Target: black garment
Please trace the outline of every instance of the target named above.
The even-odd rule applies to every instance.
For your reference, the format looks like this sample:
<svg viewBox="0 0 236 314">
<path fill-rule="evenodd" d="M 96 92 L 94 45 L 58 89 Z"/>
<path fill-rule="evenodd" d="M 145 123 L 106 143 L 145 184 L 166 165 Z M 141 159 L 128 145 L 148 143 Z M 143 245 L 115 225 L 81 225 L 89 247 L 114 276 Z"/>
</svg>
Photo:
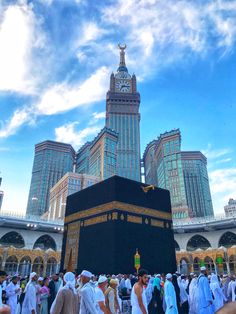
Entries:
<svg viewBox="0 0 236 314">
<path fill-rule="evenodd" d="M 176 300 L 177 304 L 178 312 L 181 313 L 180 308 L 181 310 L 180 303 L 180 290 L 177 280 L 177 276 L 175 275 L 173 275 L 172 279 L 172 283 L 174 287 L 176 295 Z"/>
<path fill-rule="evenodd" d="M 55 283 L 52 279 L 49 283 L 48 287 L 50 290 L 50 295 L 48 299 L 48 311 L 50 314 L 50 311 L 52 304 L 53 303 L 56 296 L 56 290 Z"/>
<path fill-rule="evenodd" d="M 191 277 L 190 276 L 189 280 L 186 291 L 189 295 L 189 287 L 191 282 L 193 278 Z"/>
<path fill-rule="evenodd" d="M 164 314 L 163 308 L 162 306 L 162 302 L 160 294 L 160 292 L 155 285 L 154 290 L 152 296 L 152 298 L 148 306 L 148 313 L 151 314 Z"/>
<path fill-rule="evenodd" d="M 187 300 L 186 302 L 184 302 L 180 308 L 179 314 L 188 314 L 189 312 L 189 305 Z"/>
</svg>

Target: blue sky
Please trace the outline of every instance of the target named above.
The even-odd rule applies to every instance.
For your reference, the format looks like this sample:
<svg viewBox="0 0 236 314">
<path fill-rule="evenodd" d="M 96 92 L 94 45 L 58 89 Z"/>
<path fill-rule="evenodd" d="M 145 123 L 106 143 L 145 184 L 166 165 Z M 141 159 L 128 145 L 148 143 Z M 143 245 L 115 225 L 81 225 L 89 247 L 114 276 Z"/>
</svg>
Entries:
<svg viewBox="0 0 236 314">
<path fill-rule="evenodd" d="M 127 43 L 126 62 L 130 73 L 136 73 L 138 80 L 138 88 L 141 94 L 141 145 L 143 151 L 147 143 L 165 131 L 180 127 L 182 135 L 182 150 L 201 150 L 208 158 L 209 177 L 215 213 L 219 215 L 230 197 L 236 198 L 236 129 L 235 125 L 236 111 L 236 1 L 216 0 L 209 1 L 205 0 L 115 0 L 100 1 L 78 0 L 48 0 L 20 1 L 0 0 L 0 169 L 3 180 L 2 188 L 5 193 L 3 211 L 23 212 L 26 207 L 31 175 L 34 149 L 34 144 L 47 139 L 57 140 L 70 143 L 77 149 L 87 140 L 92 139 L 104 124 L 105 96 L 109 86 L 109 77 L 111 72 L 116 70 L 119 59 L 118 42 Z"/>
</svg>

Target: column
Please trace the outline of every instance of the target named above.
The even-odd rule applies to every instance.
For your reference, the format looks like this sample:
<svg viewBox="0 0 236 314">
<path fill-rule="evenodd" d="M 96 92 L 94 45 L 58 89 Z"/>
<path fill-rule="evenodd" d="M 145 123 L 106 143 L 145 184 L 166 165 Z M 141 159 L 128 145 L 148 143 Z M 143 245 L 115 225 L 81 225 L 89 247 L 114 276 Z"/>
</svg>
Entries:
<svg viewBox="0 0 236 314">
<path fill-rule="evenodd" d="M 230 268 L 229 263 L 230 262 L 226 261 L 227 273 L 230 274 Z"/>
<path fill-rule="evenodd" d="M 56 269 L 56 273 L 59 273 L 60 269 L 60 263 L 57 263 Z"/>
<path fill-rule="evenodd" d="M 180 270 L 180 264 L 177 264 L 177 269 L 178 273 L 182 272 Z"/>
<path fill-rule="evenodd" d="M 216 275 L 218 275 L 218 270 L 217 265 L 214 261 L 214 266 Z"/>
</svg>

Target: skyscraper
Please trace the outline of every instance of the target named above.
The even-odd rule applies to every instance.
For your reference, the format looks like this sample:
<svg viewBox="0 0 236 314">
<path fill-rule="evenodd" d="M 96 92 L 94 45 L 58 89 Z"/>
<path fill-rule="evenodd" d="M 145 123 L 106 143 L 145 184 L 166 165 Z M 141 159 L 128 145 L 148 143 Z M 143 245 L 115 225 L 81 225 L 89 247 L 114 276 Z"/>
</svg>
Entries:
<svg viewBox="0 0 236 314">
<path fill-rule="evenodd" d="M 76 170 L 75 168 L 76 173 L 87 174 L 89 173 L 89 164 L 90 154 L 91 142 L 86 142 L 78 151 L 76 155 Z"/>
<path fill-rule="evenodd" d="M 236 216 L 236 200 L 232 199 L 233 198 L 230 198 L 227 205 L 224 206 L 224 209 L 226 217 L 235 216 Z"/>
<path fill-rule="evenodd" d="M 181 137 L 180 130 L 177 129 L 160 135 L 158 139 L 153 141 L 147 145 L 143 157 L 145 172 L 145 182 L 149 184 L 153 184 L 159 187 L 168 189 L 170 191 L 172 208 L 173 218 L 201 217 L 213 215 L 213 209 L 209 184 L 207 169 L 207 158 L 200 152 L 191 151 L 189 152 L 181 152 Z"/>
<path fill-rule="evenodd" d="M 75 152 L 72 146 L 68 144 L 61 143 L 53 141 L 45 141 L 35 145 L 35 153 L 30 188 L 27 207 L 27 214 L 41 215 L 47 211 L 49 205 L 49 201 L 50 189 L 62 178 L 65 173 L 73 171 L 73 167 L 75 158 Z"/>
<path fill-rule="evenodd" d="M 116 132 L 104 127 L 91 144 L 90 150 L 89 169 L 89 174 L 99 178 L 100 180 L 104 180 L 116 174 L 117 150 L 117 144 L 118 136 Z"/>
<path fill-rule="evenodd" d="M 116 74 L 111 73 L 110 82 L 110 87 L 106 97 L 106 127 L 117 132 L 118 133 L 117 154 L 116 174 L 128 178 L 139 181 L 141 180 L 140 151 L 140 116 L 139 112 L 140 98 L 140 94 L 137 92 L 136 79 L 135 75 L 130 75 L 126 66 L 125 59 L 125 50 L 126 46 L 119 45 L 120 51 L 120 62 Z"/>
<path fill-rule="evenodd" d="M 190 216 L 189 210 L 187 205 L 187 201 L 185 191 L 183 173 L 181 161 L 181 137 L 179 129 L 161 134 L 156 143 L 154 155 L 155 160 L 154 164 L 156 168 L 156 182 L 157 186 L 169 190 L 171 195 L 172 210 L 174 218 L 186 218 Z"/>
<path fill-rule="evenodd" d="M 85 174 L 81 174 L 72 172 L 67 173 L 54 185 L 50 191 L 50 198 L 49 209 L 47 213 L 48 215 L 48 220 L 55 220 L 59 219 L 64 220 L 67 196 L 77 192 L 99 182 L 99 179 L 93 176 Z"/>
<path fill-rule="evenodd" d="M 0 190 L 0 212 L 1 210 L 3 200 L 4 192 Z M 0 186 L 1 188 L 2 179 L 0 176 Z"/>
<path fill-rule="evenodd" d="M 207 168 L 207 158 L 199 151 L 188 151 L 184 152 L 181 152 L 181 156 L 185 187 L 185 190 L 187 199 L 187 203 L 189 207 L 193 211 L 193 216 L 198 217 L 209 216 L 213 216 L 213 208 L 210 190 Z"/>
</svg>

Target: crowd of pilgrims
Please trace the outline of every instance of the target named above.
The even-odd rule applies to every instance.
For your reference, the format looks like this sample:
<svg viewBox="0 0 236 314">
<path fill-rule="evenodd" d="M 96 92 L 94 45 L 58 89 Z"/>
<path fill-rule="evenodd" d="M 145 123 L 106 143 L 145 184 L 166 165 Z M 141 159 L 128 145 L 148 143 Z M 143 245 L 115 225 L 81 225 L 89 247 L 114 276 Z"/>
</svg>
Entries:
<svg viewBox="0 0 236 314">
<path fill-rule="evenodd" d="M 236 300 L 236 282 L 234 276 L 223 275 L 219 276 L 213 273 L 208 275 L 205 267 L 201 267 L 201 271 L 199 275 L 192 273 L 188 276 L 182 275 L 178 273 L 170 274 L 157 274 L 150 276 L 146 270 L 140 270 L 138 274 L 134 275 L 105 275 L 95 276 L 90 271 L 85 270 L 78 276 L 71 272 L 55 274 L 48 278 L 38 277 L 35 272 L 31 273 L 29 277 L 23 278 L 17 275 L 10 277 L 4 271 L 0 271 L 0 313 L 11 314 L 117 314 L 125 313 L 140 314 L 211 314 L 215 313 L 227 303 L 228 304 Z M 124 311 L 123 302 L 129 303 L 130 307 Z M 231 313 L 236 313 L 236 310 Z"/>
</svg>

